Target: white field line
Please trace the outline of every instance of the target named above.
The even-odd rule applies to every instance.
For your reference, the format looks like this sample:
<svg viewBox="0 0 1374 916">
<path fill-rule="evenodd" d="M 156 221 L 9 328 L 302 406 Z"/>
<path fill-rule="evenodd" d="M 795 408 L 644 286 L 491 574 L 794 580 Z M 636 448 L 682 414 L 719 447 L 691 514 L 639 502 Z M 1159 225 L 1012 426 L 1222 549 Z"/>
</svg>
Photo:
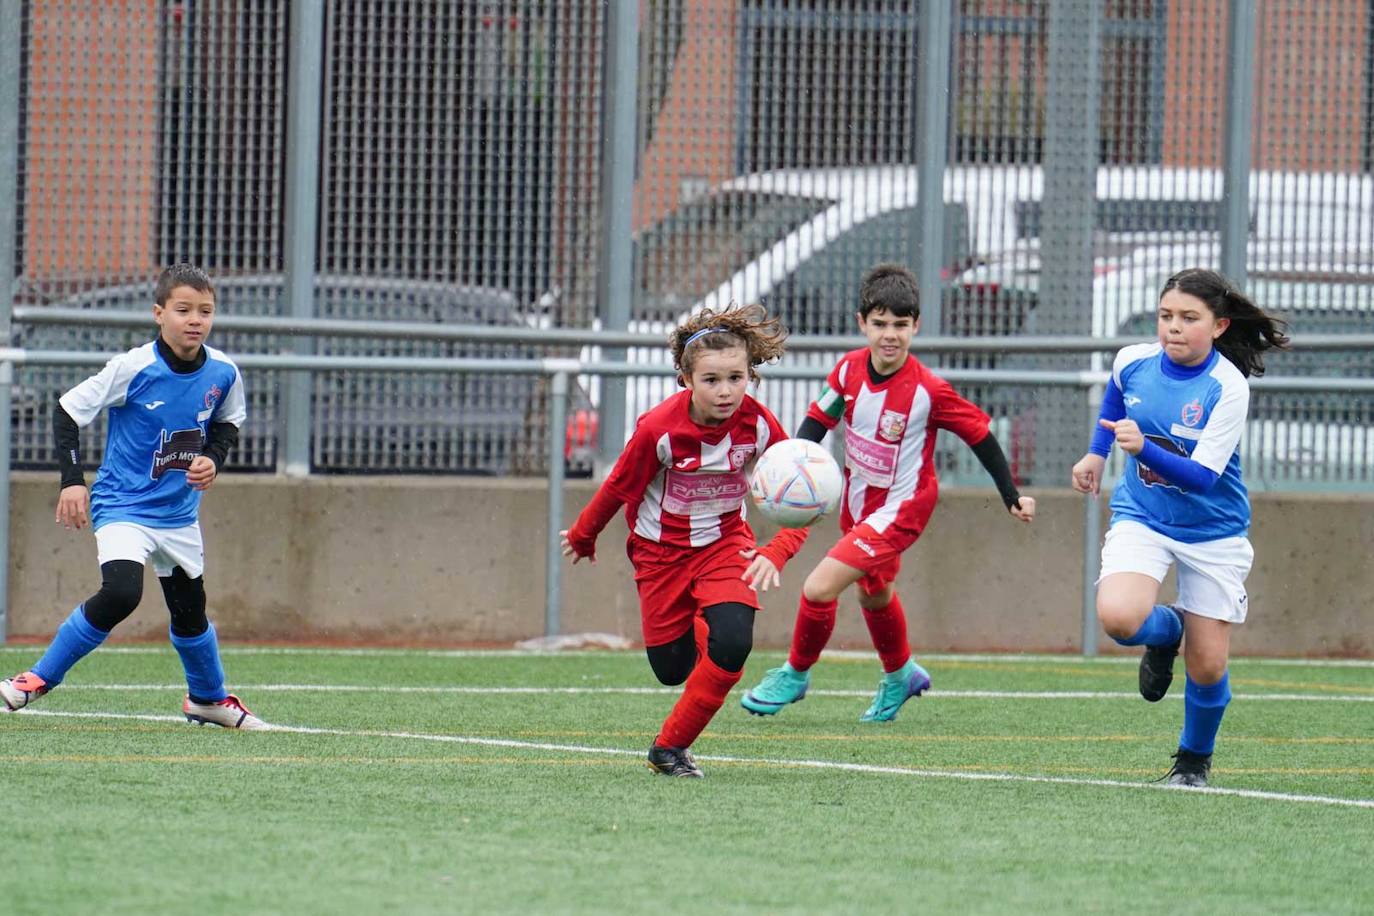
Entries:
<svg viewBox="0 0 1374 916">
<path fill-rule="evenodd" d="M 494 649 L 419 650 L 383 648 L 347 648 L 227 645 L 221 647 L 221 654 L 232 656 L 264 656 L 297 655 L 356 657 L 489 658 L 526 658 L 603 657 L 623 655 L 639 656 L 643 650 L 609 650 L 601 649 L 546 651 Z M 1069 654 L 994 654 L 920 653 L 918 659 L 931 662 L 1014 663 L 1042 664 L 1047 663 L 1081 664 L 1138 665 L 1139 655 L 1086 656 Z M 1374 668 L 1374 659 L 1274 658 L 1236 656 L 1230 660 L 1235 663 L 1311 668 Z M 171 647 L 114 645 L 99 648 L 100 654 L 151 655 L 172 653 Z M 824 658 L 851 660 L 876 660 L 875 653 L 865 650 L 826 650 Z M 42 652 L 40 644 L 0 646 L 0 654 L 15 653 L 34 655 Z M 757 657 L 782 657 L 785 650 L 761 650 L 752 654 Z"/>
<path fill-rule="evenodd" d="M 409 694 L 545 695 L 556 694 L 579 695 L 676 695 L 682 691 L 677 687 L 579 687 L 477 686 L 455 685 L 429 686 L 314 684 L 234 684 L 234 690 L 246 692 L 311 692 Z M 1009 699 L 1139 699 L 1138 692 L 943 690 L 931 688 L 921 698 L 950 699 L 988 698 Z M 1374 702 L 1374 695 L 1347 695 L 1280 693 L 1256 694 L 1236 693 L 1234 699 L 1238 701 L 1331 702 Z M 63 685 L 62 690 L 135 691 L 185 691 L 185 684 L 68 684 Z M 808 690 L 808 697 L 844 697 L 866 698 L 872 696 L 872 690 L 822 690 Z M 1182 699 L 1182 691 L 1176 691 L 1172 699 Z"/>
<path fill-rule="evenodd" d="M 860 764 L 821 760 L 794 760 L 713 755 L 694 755 L 701 761 L 853 772 L 871 774 L 986 782 L 1015 782 L 1181 792 L 1352 808 L 1374 809 L 1374 799 L 1360 799 L 1215 787 L 1196 789 L 1168 786 L 1161 783 L 1141 783 L 1101 779 L 1042 776 L 1005 773 L 980 773 Z M 270 731 L 297 734 L 325 735 L 352 738 L 382 738 L 591 755 L 641 756 L 644 751 L 626 749 L 453 735 L 272 725 Z M 24 710 L 15 714 L 72 718 L 116 719 L 156 722 L 183 722 L 181 717 L 160 715 Z"/>
</svg>

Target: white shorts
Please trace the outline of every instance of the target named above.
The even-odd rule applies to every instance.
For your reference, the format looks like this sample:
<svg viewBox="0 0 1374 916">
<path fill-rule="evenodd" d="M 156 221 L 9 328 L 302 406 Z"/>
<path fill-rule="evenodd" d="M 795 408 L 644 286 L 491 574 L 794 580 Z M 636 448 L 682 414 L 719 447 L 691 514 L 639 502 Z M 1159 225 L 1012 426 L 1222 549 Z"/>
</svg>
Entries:
<svg viewBox="0 0 1374 916">
<path fill-rule="evenodd" d="M 1253 562 L 1253 548 L 1247 537 L 1240 536 L 1195 543 L 1186 543 L 1168 537 L 1134 520 L 1121 520 L 1112 525 L 1106 536 L 1102 552 L 1100 581 L 1108 575 L 1127 572 L 1147 575 L 1162 583 L 1172 564 L 1177 563 L 1178 606 L 1189 613 L 1233 623 L 1244 623 L 1249 605 L 1244 583 Z"/>
<path fill-rule="evenodd" d="M 177 528 L 152 528 L 130 522 L 110 522 L 95 531 L 99 564 L 117 560 L 130 560 L 146 565 L 150 559 L 159 578 L 170 576 L 175 568 L 180 566 L 188 578 L 195 579 L 204 573 L 204 560 L 202 534 L 198 524 Z"/>
</svg>

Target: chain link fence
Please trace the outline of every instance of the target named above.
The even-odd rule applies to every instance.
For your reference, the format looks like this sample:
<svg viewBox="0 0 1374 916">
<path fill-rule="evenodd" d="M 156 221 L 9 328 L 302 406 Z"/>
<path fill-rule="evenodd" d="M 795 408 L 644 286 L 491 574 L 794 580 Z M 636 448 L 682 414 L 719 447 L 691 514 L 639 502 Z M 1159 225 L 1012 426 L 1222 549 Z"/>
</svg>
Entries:
<svg viewBox="0 0 1374 916">
<path fill-rule="evenodd" d="M 620 327 L 663 333 L 694 307 L 761 300 L 799 335 L 850 333 L 859 278 L 875 261 L 905 261 L 923 277 L 924 335 L 1149 334 L 1161 279 L 1180 266 L 1227 267 L 1261 302 L 1291 320 L 1294 333 L 1374 333 L 1374 1 L 958 0 L 939 7 L 905 0 L 558 0 L 325 2 L 313 205 L 318 227 L 314 314 L 327 317 L 576 328 Z M 18 109 L 14 303 L 145 310 L 160 265 L 192 259 L 216 276 L 224 313 L 286 315 L 290 61 L 300 37 L 283 0 L 0 0 L 18 39 Z M 537 379 L 320 372 L 311 382 L 310 469 L 319 472 L 545 473 L 547 392 Z M 1253 400 L 1258 458 L 1246 467 L 1260 483 L 1348 486 L 1374 482 L 1370 397 L 1264 392 Z M 1090 428 L 1086 395 L 1072 390 L 973 384 L 964 392 L 987 408 L 1023 482 L 1060 484 Z M 17 371 L 13 447 L 17 466 L 49 466 L 51 405 L 81 370 L 26 367 Z M 584 378 L 574 395 L 566 454 L 581 461 L 611 397 L 628 421 L 672 389 L 669 379 L 632 379 L 622 387 Z M 261 371 L 249 377 L 250 423 L 231 461 L 244 470 L 281 467 L 285 380 Z M 312 344 L 317 354 L 559 356 L 551 347 L 349 339 Z M 149 338 L 149 333 L 14 325 L 15 346 L 119 350 Z M 970 354 L 929 359 L 950 368 L 1102 369 L 1104 357 Z M 1371 375 L 1369 350 L 1276 355 L 1273 374 Z M 622 139 L 610 128 L 608 87 L 629 77 L 605 62 L 633 61 L 634 130 Z M 607 232 L 606 168 L 634 179 L 629 234 Z M 791 427 L 814 392 L 812 383 L 772 380 L 761 393 Z M 291 340 L 225 332 L 211 342 L 230 352 L 286 352 Z M 606 252 L 629 259 L 629 289 L 606 291 Z M 952 445 L 939 455 L 946 470 L 979 479 Z M 831 354 L 789 355 L 823 374 Z M 1238 144 L 1248 144 L 1249 171 L 1229 170 Z M 630 359 L 662 363 L 667 353 L 632 349 Z M 87 455 L 98 454 L 100 429 L 86 431 Z M 944 177 L 921 194 L 921 174 Z"/>
</svg>

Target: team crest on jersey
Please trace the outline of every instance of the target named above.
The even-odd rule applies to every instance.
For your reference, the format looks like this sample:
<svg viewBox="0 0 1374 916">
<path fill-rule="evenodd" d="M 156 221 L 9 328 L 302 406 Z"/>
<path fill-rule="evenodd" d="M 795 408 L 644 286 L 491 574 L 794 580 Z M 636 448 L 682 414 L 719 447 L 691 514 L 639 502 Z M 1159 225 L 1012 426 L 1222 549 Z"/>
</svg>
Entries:
<svg viewBox="0 0 1374 916">
<path fill-rule="evenodd" d="M 878 432 L 885 438 L 892 440 L 900 440 L 906 428 L 907 418 L 905 414 L 894 410 L 884 410 L 878 421 Z"/>
<path fill-rule="evenodd" d="M 213 409 L 223 393 L 221 389 L 216 385 L 212 385 L 206 393 L 204 399 L 204 405 L 206 409 Z"/>
<path fill-rule="evenodd" d="M 729 450 L 728 456 L 730 467 L 734 470 L 738 470 L 744 467 L 750 457 L 756 450 L 753 444 L 733 445 Z"/>
<path fill-rule="evenodd" d="M 1200 402 L 1196 399 L 1182 407 L 1181 418 L 1184 425 L 1190 427 L 1195 427 L 1201 420 L 1203 415 L 1204 409 Z"/>
</svg>

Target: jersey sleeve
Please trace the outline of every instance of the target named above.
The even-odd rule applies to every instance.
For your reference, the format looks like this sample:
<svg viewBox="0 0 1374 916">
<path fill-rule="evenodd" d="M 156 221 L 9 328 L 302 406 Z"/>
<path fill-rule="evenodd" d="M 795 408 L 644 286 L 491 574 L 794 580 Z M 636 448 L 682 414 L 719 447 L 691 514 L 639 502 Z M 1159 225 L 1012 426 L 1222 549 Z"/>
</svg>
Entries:
<svg viewBox="0 0 1374 916">
<path fill-rule="evenodd" d="M 1224 472 L 1230 459 L 1240 442 L 1248 412 L 1249 386 L 1244 381 L 1223 385 L 1219 399 L 1211 411 L 1201 435 L 1191 454 L 1191 459 L 1219 475 Z"/>
<path fill-rule="evenodd" d="M 63 394 L 59 400 L 60 405 L 79 427 L 87 427 L 106 407 L 123 405 L 130 383 L 141 367 L 125 353 L 111 358 L 99 373 L 88 378 Z"/>
<path fill-rule="evenodd" d="M 225 395 L 217 407 L 213 418 L 215 422 L 229 423 L 241 428 L 246 419 L 246 397 L 244 384 L 238 367 L 234 365 L 234 379 Z"/>
<path fill-rule="evenodd" d="M 841 360 L 830 372 L 820 393 L 810 406 L 807 413 L 808 418 L 816 420 L 827 429 L 834 429 L 844 415 L 845 403 L 843 392 L 844 376 L 847 360 Z"/>
<path fill-rule="evenodd" d="M 634 502 L 642 495 L 661 468 L 662 462 L 659 455 L 658 441 L 660 437 L 650 425 L 642 421 L 637 426 L 607 478 L 601 487 L 624 503 Z"/>
<path fill-rule="evenodd" d="M 970 446 L 976 445 L 989 435 L 990 417 L 981 409 L 961 396 L 945 380 L 934 378 L 932 386 L 932 420 L 937 427 L 952 432 Z"/>
</svg>

